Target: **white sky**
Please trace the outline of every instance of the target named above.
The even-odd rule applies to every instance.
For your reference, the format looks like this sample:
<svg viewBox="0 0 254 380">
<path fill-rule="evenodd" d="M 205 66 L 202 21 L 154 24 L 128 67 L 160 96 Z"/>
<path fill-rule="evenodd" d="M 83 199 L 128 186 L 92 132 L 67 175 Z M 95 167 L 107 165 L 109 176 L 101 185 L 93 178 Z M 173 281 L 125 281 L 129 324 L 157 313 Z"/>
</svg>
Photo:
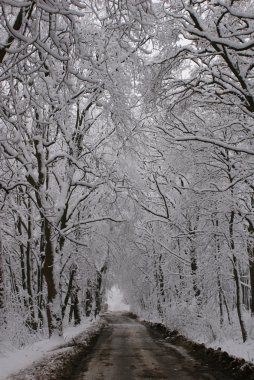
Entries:
<svg viewBox="0 0 254 380">
<path fill-rule="evenodd" d="M 108 310 L 111 311 L 128 311 L 130 310 L 130 306 L 126 304 L 123 298 L 125 298 L 124 297 L 121 291 L 118 287 L 119 286 L 114 285 L 108 292 L 107 297 Z"/>
</svg>

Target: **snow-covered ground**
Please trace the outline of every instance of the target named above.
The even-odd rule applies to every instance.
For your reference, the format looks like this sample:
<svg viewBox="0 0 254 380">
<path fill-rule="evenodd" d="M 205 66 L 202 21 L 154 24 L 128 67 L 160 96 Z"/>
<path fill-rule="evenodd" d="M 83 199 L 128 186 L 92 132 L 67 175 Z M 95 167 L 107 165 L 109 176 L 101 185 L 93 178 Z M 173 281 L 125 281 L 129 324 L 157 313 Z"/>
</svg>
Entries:
<svg viewBox="0 0 254 380">
<path fill-rule="evenodd" d="M 206 346 L 211 347 L 216 349 L 220 347 L 222 351 L 225 351 L 234 356 L 245 359 L 247 361 L 254 363 L 254 342 L 253 340 L 249 340 L 244 343 L 236 341 L 232 339 L 228 339 L 223 342 L 216 342 L 216 341 Z"/>
<path fill-rule="evenodd" d="M 34 363 L 46 358 L 50 353 L 52 351 L 56 352 L 62 348 L 64 344 L 69 342 L 76 336 L 83 332 L 88 331 L 95 323 L 87 320 L 86 320 L 76 327 L 66 327 L 62 338 L 43 339 L 29 345 L 21 349 L 13 349 L 13 347 L 8 347 L 8 342 L 0 342 L 0 380 L 3 380 L 12 374 L 24 369 L 30 366 Z M 197 333 L 197 331 L 187 329 L 184 331 L 179 331 L 189 338 L 200 343 L 204 343 L 207 347 L 218 348 L 229 353 L 230 354 L 254 363 L 254 341 L 253 336 L 254 332 L 250 333 L 251 338 L 247 342 L 243 343 L 241 342 L 241 338 L 238 331 L 239 329 L 228 331 L 223 334 L 217 334 L 217 339 L 213 341 L 209 341 L 201 332 Z M 107 302 L 109 311 L 130 311 L 130 306 L 124 301 L 124 296 L 118 286 L 114 286 L 107 292 Z M 234 339 L 229 337 L 229 336 L 234 337 Z"/>
<path fill-rule="evenodd" d="M 89 329 L 92 325 L 92 322 L 86 320 L 78 326 L 74 327 L 67 327 L 64 331 L 63 338 L 54 338 L 41 340 L 18 350 L 14 350 L 10 351 L 6 349 L 8 345 L 4 344 L 0 345 L 0 380 L 4 380 L 5 379 L 12 374 L 17 372 L 29 366 L 34 362 L 40 360 L 50 351 L 56 349 L 60 345 L 66 343 L 82 332 Z"/>
<path fill-rule="evenodd" d="M 43 359 L 49 352 L 55 350 L 60 346 L 72 340 L 74 337 L 87 330 L 92 326 L 93 322 L 86 320 L 78 326 L 74 327 L 68 327 L 64 329 L 64 333 L 62 338 L 43 339 L 26 346 L 21 349 L 14 349 L 7 341 L 3 342 L 0 341 L 0 380 L 5 380 L 8 376 L 28 367 L 33 363 Z M 107 295 L 107 300 L 109 311 L 129 311 L 130 307 L 124 302 L 123 295 L 117 286 L 113 286 Z"/>
<path fill-rule="evenodd" d="M 86 320 L 78 326 L 74 327 L 66 327 L 62 338 L 40 339 L 39 336 L 37 341 L 26 346 L 21 349 L 14 349 L 12 345 L 7 341 L 0 341 L 0 380 L 4 380 L 9 376 L 31 366 L 35 362 L 37 362 L 43 359 L 52 351 L 56 352 L 57 348 L 70 341 L 76 336 L 85 331 L 90 329 L 94 322 Z M 123 295 L 117 286 L 113 286 L 109 292 L 108 290 L 107 299 L 108 307 L 109 311 L 129 311 L 130 308 L 123 299 Z"/>
<path fill-rule="evenodd" d="M 196 339 L 191 331 L 188 335 L 192 339 L 204 344 L 208 347 L 216 349 L 220 348 L 223 351 L 225 351 L 234 356 L 245 359 L 247 361 L 254 363 L 254 334 L 253 317 L 251 317 L 249 313 L 245 312 L 244 315 L 244 320 L 248 335 L 247 341 L 243 343 L 241 333 L 240 334 L 239 322 L 236 315 L 233 316 L 232 321 L 232 325 L 219 330 L 214 329 L 215 333 L 215 339 L 208 339 L 201 333 L 199 339 L 196 331 Z"/>
<path fill-rule="evenodd" d="M 190 340 L 204 345 L 209 348 L 218 349 L 238 358 L 242 358 L 249 362 L 254 363 L 254 323 L 253 319 L 248 312 L 244 312 L 244 319 L 248 335 L 247 341 L 243 343 L 238 319 L 236 313 L 231 319 L 231 326 L 224 325 L 221 329 L 214 323 L 213 325 L 211 320 L 203 318 L 193 318 L 193 315 L 185 316 L 183 318 L 174 311 L 173 311 L 171 316 L 169 315 L 167 322 L 163 321 L 156 315 L 148 316 L 150 315 L 142 315 L 142 318 L 153 323 L 163 323 L 171 331 L 175 330 Z"/>
<path fill-rule="evenodd" d="M 247 361 L 254 363 L 254 339 L 251 333 L 247 341 L 243 343 L 242 339 L 239 333 L 239 327 L 237 330 L 237 321 L 235 321 L 235 324 L 231 331 L 227 331 L 227 333 L 221 331 L 221 335 L 217 332 L 215 340 L 208 339 L 202 334 L 199 335 L 197 331 L 190 331 L 186 332 L 182 335 L 186 335 L 190 339 L 198 343 L 204 343 L 208 347 L 216 349 L 220 349 L 225 352 L 236 357 L 245 359 Z"/>
</svg>

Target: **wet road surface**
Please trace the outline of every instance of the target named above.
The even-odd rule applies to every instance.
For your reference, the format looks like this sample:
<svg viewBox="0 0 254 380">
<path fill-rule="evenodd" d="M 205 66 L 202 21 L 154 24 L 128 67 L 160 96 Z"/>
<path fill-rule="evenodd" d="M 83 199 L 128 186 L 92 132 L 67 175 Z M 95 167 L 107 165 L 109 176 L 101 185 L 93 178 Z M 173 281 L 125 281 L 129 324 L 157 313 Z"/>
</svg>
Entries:
<svg viewBox="0 0 254 380">
<path fill-rule="evenodd" d="M 161 339 L 154 338 L 145 326 L 127 315 L 114 313 L 107 315 L 106 318 L 108 325 L 102 332 L 90 354 L 78 365 L 77 370 L 71 379 L 80 380 L 119 380 L 154 379 L 159 380 L 163 379 L 178 380 L 232 380 L 232 377 L 227 377 L 221 373 L 217 372 L 215 368 L 209 368 L 208 365 L 202 364 L 190 356 L 184 348 L 168 343 Z"/>
</svg>

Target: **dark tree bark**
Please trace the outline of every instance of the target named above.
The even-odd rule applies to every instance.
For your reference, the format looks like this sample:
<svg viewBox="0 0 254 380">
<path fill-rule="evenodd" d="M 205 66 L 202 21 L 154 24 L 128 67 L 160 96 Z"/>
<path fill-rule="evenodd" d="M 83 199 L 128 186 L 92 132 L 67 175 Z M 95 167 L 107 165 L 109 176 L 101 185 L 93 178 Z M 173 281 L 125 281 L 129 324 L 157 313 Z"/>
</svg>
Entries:
<svg viewBox="0 0 254 380">
<path fill-rule="evenodd" d="M 164 280 L 164 276 L 162 266 L 161 264 L 162 260 L 162 254 L 159 254 L 158 260 L 156 260 L 156 254 L 154 250 L 154 260 L 155 280 L 157 295 L 157 310 L 160 317 L 163 318 L 163 306 L 165 303 L 165 299 Z"/>
<path fill-rule="evenodd" d="M 34 308 L 34 303 L 32 285 L 32 269 L 31 264 L 32 260 L 31 253 L 32 229 L 31 210 L 31 203 L 29 199 L 28 202 L 28 216 L 27 233 L 27 237 L 26 258 L 26 269 L 27 289 L 28 297 L 29 313 L 28 322 L 31 328 L 35 330 L 37 329 L 37 325 Z"/>
<path fill-rule="evenodd" d="M 27 288 L 26 283 L 26 278 L 25 259 L 25 253 L 24 246 L 22 242 L 19 243 L 20 259 L 21 273 L 22 287 L 25 292 L 26 292 Z M 22 222 L 20 216 L 18 216 L 17 225 L 17 230 L 20 237 L 21 237 L 23 233 L 22 228 Z M 25 306 L 27 306 L 26 302 L 26 298 L 24 296 L 24 300 Z"/>
<path fill-rule="evenodd" d="M 79 303 L 78 294 L 79 288 L 76 281 L 77 267 L 76 265 L 72 265 L 70 271 L 70 276 L 67 290 L 66 294 L 62 308 L 62 319 L 64 318 L 66 309 L 70 298 L 71 300 L 71 304 L 70 308 L 69 321 L 71 321 L 73 315 L 74 317 L 74 324 L 77 325 L 81 322 L 81 320 L 79 308 Z"/>
<path fill-rule="evenodd" d="M 197 284 L 197 269 L 198 271 L 197 260 L 195 254 L 195 250 L 193 249 L 191 249 L 191 266 L 192 278 L 194 294 L 198 300 L 201 293 L 201 292 Z"/>
<path fill-rule="evenodd" d="M 91 281 L 89 279 L 87 282 L 86 294 L 85 305 L 85 313 L 86 317 L 89 317 L 91 315 L 92 307 L 93 300 L 92 295 Z"/>
<path fill-rule="evenodd" d="M 34 3 L 34 1 L 31 1 L 31 5 L 25 7 L 21 7 L 20 9 L 13 25 L 13 29 L 16 31 L 20 31 L 23 25 L 24 20 L 27 19 L 27 21 L 30 17 L 33 9 Z M 2 63 L 7 53 L 8 49 L 9 48 L 10 48 L 12 44 L 15 39 L 14 35 L 10 34 L 7 39 L 7 41 L 4 46 L 0 49 L 0 63 Z"/>
<path fill-rule="evenodd" d="M 44 229 L 44 221 L 42 218 L 41 225 L 41 231 L 40 248 L 40 252 L 39 259 L 37 265 L 37 298 L 38 318 L 38 323 L 39 327 L 42 327 L 44 322 L 43 311 L 44 306 L 43 299 L 43 267 L 45 256 L 45 250 Z"/>
<path fill-rule="evenodd" d="M 95 293 L 95 312 L 94 310 L 95 317 L 101 312 L 102 300 L 103 295 L 102 292 L 102 287 L 103 281 L 102 283 L 103 275 L 106 273 L 107 269 L 107 262 L 106 260 L 100 271 L 97 270 L 97 279 Z"/>
<path fill-rule="evenodd" d="M 74 320 L 74 324 L 75 326 L 79 324 L 80 324 L 81 320 L 79 305 L 78 292 L 79 288 L 78 286 L 74 286 L 72 291 L 71 294 L 71 304 L 69 318 L 69 322 L 71 322 L 73 316 Z"/>
<path fill-rule="evenodd" d="M 241 295 L 240 281 L 238 271 L 238 264 L 237 259 L 234 252 L 235 248 L 235 246 L 233 228 L 235 216 L 235 212 L 231 211 L 229 227 L 230 243 L 230 247 L 232 252 L 233 268 L 233 277 L 235 282 L 236 292 L 236 306 L 242 337 L 244 343 L 247 339 L 247 332 L 244 323 L 242 314 Z"/>
<path fill-rule="evenodd" d="M 4 256 L 3 248 L 2 233 L 0 228 L 0 324 L 4 323 L 5 321 L 5 292 L 4 273 L 4 259 L 3 254 Z"/>
<path fill-rule="evenodd" d="M 57 280 L 54 275 L 54 266 L 55 254 L 54 245 L 53 238 L 54 240 L 51 224 L 46 218 L 44 222 L 44 226 L 45 248 L 45 259 L 43 268 L 43 272 L 44 276 L 47 286 L 47 300 L 46 309 L 48 325 L 49 334 L 50 338 L 53 334 L 62 335 L 62 321 L 60 307 L 60 302 L 57 302 L 59 296 L 56 283 Z"/>
<path fill-rule="evenodd" d="M 250 283 L 250 305 L 251 315 L 254 316 L 254 245 L 253 241 L 254 235 L 254 225 L 250 219 L 248 218 L 247 217 L 248 225 L 248 230 L 250 237 L 249 236 L 248 247 L 249 269 Z"/>
<path fill-rule="evenodd" d="M 220 242 L 218 234 L 219 228 L 219 222 L 216 216 L 215 221 L 213 218 L 213 223 L 216 230 L 214 237 L 215 241 L 215 252 L 216 265 L 217 279 L 218 295 L 219 305 L 220 325 L 221 329 L 223 326 L 224 321 L 223 302 L 223 294 L 221 280 L 221 270 L 220 263 L 218 262 L 218 258 L 219 258 L 221 253 L 221 249 Z"/>
</svg>

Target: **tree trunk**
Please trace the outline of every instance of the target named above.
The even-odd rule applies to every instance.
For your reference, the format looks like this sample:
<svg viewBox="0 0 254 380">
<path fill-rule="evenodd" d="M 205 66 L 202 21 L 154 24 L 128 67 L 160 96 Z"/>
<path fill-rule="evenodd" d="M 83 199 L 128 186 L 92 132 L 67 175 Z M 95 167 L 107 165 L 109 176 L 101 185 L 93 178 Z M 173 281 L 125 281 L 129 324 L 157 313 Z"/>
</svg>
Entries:
<svg viewBox="0 0 254 380">
<path fill-rule="evenodd" d="M 95 317 L 100 313 L 101 309 L 103 293 L 102 288 L 103 283 L 102 280 L 103 276 L 107 269 L 107 262 L 106 260 L 100 271 L 97 270 L 97 277 L 95 293 L 95 312 L 94 310 Z"/>
<path fill-rule="evenodd" d="M 154 253 L 154 259 L 155 275 L 155 279 L 157 298 L 157 310 L 159 315 L 163 320 L 163 306 L 165 303 L 165 299 L 164 280 L 164 276 L 161 264 L 162 258 L 162 254 L 159 254 L 158 262 L 157 263 L 156 257 L 155 250 Z"/>
<path fill-rule="evenodd" d="M 66 309 L 70 298 L 73 298 L 73 295 L 76 291 L 75 277 L 77 269 L 75 265 L 74 267 L 73 264 L 70 271 L 70 276 L 67 290 L 62 308 L 62 319 L 64 319 Z M 73 304 L 74 303 L 72 303 L 71 308 Z"/>
<path fill-rule="evenodd" d="M 232 323 L 229 309 L 225 295 L 222 289 L 221 290 L 223 298 L 224 304 L 227 314 L 229 325 L 232 325 Z"/>
<path fill-rule="evenodd" d="M 92 307 L 92 297 L 91 284 L 89 280 L 88 279 L 86 292 L 85 307 L 85 313 L 86 317 L 89 317 L 91 315 Z"/>
<path fill-rule="evenodd" d="M 81 320 L 79 306 L 78 291 L 78 287 L 76 286 L 75 285 L 71 293 L 71 306 L 69 316 L 69 322 L 71 322 L 72 318 L 73 316 L 74 318 L 74 324 L 75 326 L 79 324 L 80 324 Z"/>
<path fill-rule="evenodd" d="M 254 245 L 253 241 L 254 233 L 254 226 L 251 220 L 247 219 L 248 223 L 248 231 L 250 235 L 250 237 L 248 243 L 248 250 L 249 266 L 250 286 L 250 305 L 251 315 L 254 316 Z"/>
<path fill-rule="evenodd" d="M 44 228 L 44 220 L 42 217 L 41 227 L 40 250 L 40 254 L 39 259 L 37 265 L 37 298 L 38 318 L 38 323 L 40 327 L 42 327 L 44 322 L 43 312 L 42 311 L 44 306 L 43 301 L 43 268 L 45 257 L 45 249 Z"/>
<path fill-rule="evenodd" d="M 197 300 L 199 301 L 199 297 L 201 293 L 201 292 L 197 284 L 197 269 L 198 271 L 197 260 L 195 255 L 195 251 L 192 247 L 191 249 L 191 268 L 192 278 L 194 294 Z"/>
<path fill-rule="evenodd" d="M 234 235 L 233 228 L 235 216 L 235 212 L 231 211 L 229 227 L 230 243 L 230 247 L 232 252 L 233 266 L 233 277 L 235 282 L 236 292 L 236 306 L 242 337 L 244 343 L 247 339 L 247 332 L 244 323 L 242 315 L 241 291 L 239 277 L 237 265 L 238 267 L 238 264 L 237 259 L 234 252 L 235 250 Z"/>
<path fill-rule="evenodd" d="M 0 230 L 0 327 L 5 321 L 5 308 L 6 304 L 5 293 L 4 272 L 4 266 L 3 249 L 3 245 L 1 227 Z"/>
<path fill-rule="evenodd" d="M 223 307 L 223 297 L 222 293 L 220 277 L 218 273 L 217 278 L 218 293 L 219 303 L 220 320 L 220 326 L 222 329 L 224 320 Z"/>
<path fill-rule="evenodd" d="M 35 330 L 37 329 L 37 324 L 35 316 L 33 297 L 31 271 L 32 273 L 31 262 L 31 250 L 32 230 L 31 209 L 31 204 L 29 200 L 28 209 L 28 216 L 27 235 L 28 239 L 27 239 L 26 260 L 26 269 L 27 289 L 28 297 L 29 313 L 28 322 L 31 328 Z"/>
<path fill-rule="evenodd" d="M 219 222 L 217 218 L 213 222 L 216 229 L 215 236 L 214 235 L 215 241 L 215 257 L 216 261 L 217 281 L 218 293 L 219 305 L 220 325 L 221 329 L 223 326 L 224 321 L 223 304 L 223 294 L 221 280 L 221 269 L 220 264 L 218 260 L 221 254 L 221 248 L 218 234 L 219 228 Z"/>
<path fill-rule="evenodd" d="M 46 310 L 48 325 L 49 337 L 55 335 L 62 336 L 62 319 L 61 314 L 60 299 L 57 284 L 57 278 L 59 278 L 55 272 L 55 253 L 54 240 L 52 228 L 48 220 L 46 218 L 44 222 L 45 232 L 44 236 L 45 238 L 45 259 L 43 268 L 43 272 L 47 286 L 47 299 Z"/>
<path fill-rule="evenodd" d="M 22 242 L 19 243 L 20 259 L 21 271 L 22 287 L 24 291 L 25 294 L 27 289 L 26 285 L 26 281 L 25 262 L 25 257 L 24 246 Z M 22 225 L 20 216 L 18 216 L 17 225 L 17 230 L 20 237 L 22 236 Z M 26 299 L 24 299 L 25 306 L 27 306 L 26 303 Z"/>
<path fill-rule="evenodd" d="M 80 324 L 81 322 L 80 311 L 79 307 L 78 292 L 75 292 L 73 296 L 72 305 L 73 303 L 74 317 L 74 324 L 75 326 Z"/>
<path fill-rule="evenodd" d="M 249 258 L 249 263 L 250 281 L 250 303 L 251 315 L 254 316 L 254 260 L 254 253 L 252 249 L 252 256 L 250 260 Z"/>
<path fill-rule="evenodd" d="M 98 270 L 97 272 L 97 277 L 95 293 L 95 308 L 94 313 L 95 317 L 100 313 L 101 307 L 101 287 L 102 281 L 101 274 Z"/>
</svg>

